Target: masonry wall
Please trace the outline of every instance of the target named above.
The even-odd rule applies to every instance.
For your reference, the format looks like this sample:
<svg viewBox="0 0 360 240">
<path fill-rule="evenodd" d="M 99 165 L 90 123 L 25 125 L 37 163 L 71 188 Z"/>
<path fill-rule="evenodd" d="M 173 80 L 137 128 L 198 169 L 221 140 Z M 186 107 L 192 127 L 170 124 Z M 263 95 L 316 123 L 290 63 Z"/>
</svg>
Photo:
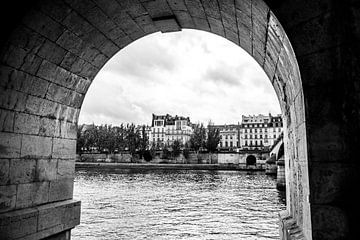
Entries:
<svg viewBox="0 0 360 240">
<path fill-rule="evenodd" d="M 224 37 L 243 48 L 262 66 L 274 87 L 282 109 L 284 124 L 285 162 L 287 185 L 287 212 L 281 215 L 282 239 L 356 239 L 359 205 L 353 197 L 353 183 L 359 182 L 359 162 L 356 155 L 360 142 L 360 90 L 359 85 L 360 67 L 360 14 L 358 1 L 352 0 L 339 1 L 325 0 L 292 0 L 266 1 L 269 6 L 260 0 L 227 1 L 171 0 L 138 1 L 92 0 L 56 0 L 26 1 L 14 0 L 2 5 L 0 52 L 0 233 L 10 239 L 25 237 L 36 239 L 66 231 L 79 223 L 79 202 L 72 200 L 77 120 L 84 97 L 93 79 L 106 62 L 122 48 L 136 39 L 157 31 L 168 32 L 188 28 L 208 31 Z"/>
</svg>

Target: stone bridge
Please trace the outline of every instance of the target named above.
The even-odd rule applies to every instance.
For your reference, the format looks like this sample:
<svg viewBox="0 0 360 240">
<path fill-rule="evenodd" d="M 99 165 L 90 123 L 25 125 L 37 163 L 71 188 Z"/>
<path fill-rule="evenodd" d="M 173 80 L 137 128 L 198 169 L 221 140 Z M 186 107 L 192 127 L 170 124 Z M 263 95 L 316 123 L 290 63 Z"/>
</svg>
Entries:
<svg viewBox="0 0 360 240">
<path fill-rule="evenodd" d="M 83 99 L 93 79 L 109 59 L 120 50 L 135 40 L 157 31 L 165 32 L 178 31 L 184 28 L 198 29 L 220 35 L 246 50 L 266 72 L 277 94 L 282 110 L 284 125 L 285 158 L 287 199 L 287 211 L 280 214 L 281 239 L 358 239 L 359 204 L 353 188 L 359 181 L 359 160 L 357 154 L 360 142 L 360 3 L 355 0 L 218 0 L 10 0 L 3 0 L 0 9 L 0 175 L 0 235 L 2 239 L 70 239 L 70 229 L 79 224 L 80 202 L 73 199 L 74 166 L 77 122 Z"/>
</svg>

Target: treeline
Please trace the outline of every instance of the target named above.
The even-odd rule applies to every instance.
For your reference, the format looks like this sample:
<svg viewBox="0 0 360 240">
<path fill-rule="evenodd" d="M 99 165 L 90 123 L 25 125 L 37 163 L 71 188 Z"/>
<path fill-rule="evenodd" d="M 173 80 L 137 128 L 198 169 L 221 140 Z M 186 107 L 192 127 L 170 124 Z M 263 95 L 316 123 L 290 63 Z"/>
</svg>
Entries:
<svg viewBox="0 0 360 240">
<path fill-rule="evenodd" d="M 78 127 L 77 134 L 77 153 L 88 152 L 102 152 L 113 153 L 123 151 L 129 151 L 132 155 L 139 151 L 144 151 L 148 148 L 149 140 L 146 134 L 145 130 L 145 126 L 138 127 L 133 124 L 119 125 L 121 126 L 102 125 L 98 126 L 93 124 L 94 125 L 82 125 Z"/>
<path fill-rule="evenodd" d="M 190 151 L 198 152 L 202 150 L 213 152 L 217 151 L 217 147 L 220 140 L 220 134 L 218 129 L 212 128 L 207 128 L 202 124 L 195 124 L 193 128 L 193 133 L 190 139 L 190 141 L 184 144 L 177 140 L 173 141 L 170 145 L 165 144 L 153 143 L 150 145 L 149 139 L 147 135 L 145 126 L 137 126 L 133 124 L 121 124 L 120 126 L 104 125 L 96 126 L 98 125 L 82 125 L 78 127 L 77 138 L 77 153 L 90 152 L 100 152 L 113 153 L 125 151 L 129 152 L 132 155 L 139 154 L 140 158 L 148 156 L 147 158 L 154 157 L 156 151 L 161 150 L 164 158 L 173 158 L 179 156 L 182 152 L 186 159 Z"/>
</svg>

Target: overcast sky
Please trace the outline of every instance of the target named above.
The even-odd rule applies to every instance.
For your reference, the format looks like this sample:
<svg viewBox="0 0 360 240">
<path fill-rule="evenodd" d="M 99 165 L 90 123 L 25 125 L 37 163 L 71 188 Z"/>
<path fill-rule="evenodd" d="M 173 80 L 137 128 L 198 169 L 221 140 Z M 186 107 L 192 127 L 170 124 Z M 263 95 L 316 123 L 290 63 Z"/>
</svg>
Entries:
<svg viewBox="0 0 360 240">
<path fill-rule="evenodd" d="M 184 30 L 176 33 L 157 33 L 149 35 L 134 42 L 116 54 L 103 68 L 95 78 L 86 95 L 80 115 L 79 123 L 111 124 L 116 125 L 123 123 L 151 124 L 152 113 L 189 116 L 192 122 L 201 122 L 206 123 L 211 119 L 215 124 L 236 123 L 241 121 L 241 115 L 268 113 L 276 114 L 281 112 L 275 92 L 268 78 L 256 61 L 241 48 L 229 41 L 216 35 L 201 31 L 193 30 Z"/>
</svg>

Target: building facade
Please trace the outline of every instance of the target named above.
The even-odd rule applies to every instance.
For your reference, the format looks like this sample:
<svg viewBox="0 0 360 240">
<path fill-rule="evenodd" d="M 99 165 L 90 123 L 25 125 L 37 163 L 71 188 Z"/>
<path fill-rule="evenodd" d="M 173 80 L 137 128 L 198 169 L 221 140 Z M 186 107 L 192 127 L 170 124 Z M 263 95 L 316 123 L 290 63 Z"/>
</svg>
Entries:
<svg viewBox="0 0 360 240">
<path fill-rule="evenodd" d="M 191 122 L 189 117 L 175 116 L 174 117 L 168 114 L 164 115 L 158 115 L 152 114 L 152 120 L 151 129 L 149 132 L 149 139 L 150 145 L 154 144 L 161 147 L 166 145 L 170 145 L 176 140 L 177 140 L 184 144 L 190 140 L 191 135 L 193 131 Z"/>
<path fill-rule="evenodd" d="M 282 132 L 283 125 L 281 115 L 272 116 L 271 114 L 267 115 L 260 114 L 258 115 L 253 115 L 247 116 L 243 115 L 241 123 L 236 124 L 224 125 L 214 125 L 208 127 L 214 127 L 219 129 L 220 135 L 220 142 L 218 146 L 219 150 L 233 150 L 237 149 L 248 150 L 261 150 L 266 149 L 272 146 L 274 142 Z"/>
</svg>

